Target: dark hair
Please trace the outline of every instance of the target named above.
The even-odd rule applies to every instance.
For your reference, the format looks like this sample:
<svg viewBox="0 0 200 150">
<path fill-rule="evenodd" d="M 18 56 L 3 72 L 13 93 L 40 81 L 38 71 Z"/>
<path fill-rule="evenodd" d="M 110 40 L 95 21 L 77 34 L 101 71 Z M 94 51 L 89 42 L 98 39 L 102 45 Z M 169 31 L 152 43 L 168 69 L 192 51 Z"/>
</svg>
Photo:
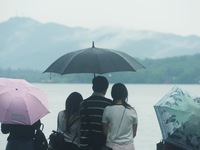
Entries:
<svg viewBox="0 0 200 150">
<path fill-rule="evenodd" d="M 70 128 L 73 123 L 78 116 L 79 114 L 79 106 L 80 104 L 83 100 L 83 98 L 81 94 L 77 92 L 72 92 L 68 97 L 66 100 L 65 105 L 66 122 L 66 129 L 69 131 Z"/>
<path fill-rule="evenodd" d="M 98 76 L 94 77 L 92 81 L 93 87 L 93 91 L 96 92 L 106 92 L 106 91 L 108 88 L 108 84 L 109 84 L 107 79 L 105 77 L 101 76 Z"/>
<path fill-rule="evenodd" d="M 128 98 L 128 93 L 127 89 L 125 85 L 121 83 L 118 83 L 114 84 L 111 91 L 111 95 L 113 99 L 113 101 L 115 104 L 117 100 L 121 100 L 122 101 L 122 105 L 127 108 L 131 108 L 131 107 L 126 101 Z"/>
</svg>

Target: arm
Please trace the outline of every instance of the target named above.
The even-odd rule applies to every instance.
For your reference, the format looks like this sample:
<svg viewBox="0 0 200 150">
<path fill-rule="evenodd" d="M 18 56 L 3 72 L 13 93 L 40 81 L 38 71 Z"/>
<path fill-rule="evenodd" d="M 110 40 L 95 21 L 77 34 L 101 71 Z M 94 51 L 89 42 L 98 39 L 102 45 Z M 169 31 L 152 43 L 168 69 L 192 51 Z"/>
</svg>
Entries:
<svg viewBox="0 0 200 150">
<path fill-rule="evenodd" d="M 101 124 L 103 125 L 103 133 L 107 138 L 108 130 L 108 124 L 106 123 Z"/>
<path fill-rule="evenodd" d="M 106 115 L 107 114 L 106 111 L 107 110 L 105 107 L 102 118 L 102 123 L 103 133 L 105 136 L 106 137 L 107 137 L 109 126 Z"/>
<path fill-rule="evenodd" d="M 133 132 L 133 139 L 136 135 L 137 131 L 137 124 L 133 124 L 132 128 Z"/>
<path fill-rule="evenodd" d="M 66 111 L 60 111 L 57 116 L 57 131 L 61 133 L 65 133 L 67 129 L 66 123 L 63 122 L 68 121 L 65 119 L 67 119 L 65 115 L 66 115 L 65 112 Z"/>
</svg>

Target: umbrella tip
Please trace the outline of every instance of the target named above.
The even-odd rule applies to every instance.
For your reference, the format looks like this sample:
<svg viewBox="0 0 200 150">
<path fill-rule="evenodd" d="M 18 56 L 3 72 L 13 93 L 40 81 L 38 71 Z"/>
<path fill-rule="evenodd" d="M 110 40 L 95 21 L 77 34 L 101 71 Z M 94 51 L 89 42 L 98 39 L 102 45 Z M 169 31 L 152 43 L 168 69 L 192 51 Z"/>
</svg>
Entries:
<svg viewBox="0 0 200 150">
<path fill-rule="evenodd" d="M 94 44 L 94 40 L 92 43 L 92 47 L 94 48 L 95 47 Z"/>
</svg>

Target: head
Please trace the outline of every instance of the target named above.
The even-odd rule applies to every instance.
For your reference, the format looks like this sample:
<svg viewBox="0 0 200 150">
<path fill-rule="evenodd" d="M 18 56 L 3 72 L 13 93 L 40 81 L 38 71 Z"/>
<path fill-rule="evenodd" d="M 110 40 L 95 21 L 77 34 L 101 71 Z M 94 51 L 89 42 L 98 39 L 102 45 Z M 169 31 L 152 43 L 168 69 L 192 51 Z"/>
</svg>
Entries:
<svg viewBox="0 0 200 150">
<path fill-rule="evenodd" d="M 128 96 L 128 92 L 127 89 L 124 84 L 120 83 L 115 83 L 117 84 L 114 84 L 111 91 L 111 95 L 114 101 L 118 100 L 122 100 L 120 101 L 125 102 Z"/>
<path fill-rule="evenodd" d="M 92 81 L 93 87 L 92 87 L 94 92 L 96 92 L 106 94 L 107 88 L 108 90 L 108 85 L 109 85 L 108 81 L 105 77 L 101 76 L 97 76 L 95 77 L 94 77 Z"/>
<path fill-rule="evenodd" d="M 65 105 L 65 109 L 70 111 L 70 114 L 72 114 L 78 111 L 79 111 L 79 106 L 80 104 L 83 100 L 83 98 L 81 94 L 77 92 L 72 92 L 68 97 L 66 100 Z"/>
</svg>

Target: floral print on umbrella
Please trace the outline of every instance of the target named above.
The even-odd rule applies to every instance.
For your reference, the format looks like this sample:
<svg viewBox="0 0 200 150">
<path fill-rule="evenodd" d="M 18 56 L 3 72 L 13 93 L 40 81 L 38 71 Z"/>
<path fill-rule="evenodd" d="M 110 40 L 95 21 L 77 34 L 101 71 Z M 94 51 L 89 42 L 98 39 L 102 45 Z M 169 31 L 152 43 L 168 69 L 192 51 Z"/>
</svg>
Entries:
<svg viewBox="0 0 200 150">
<path fill-rule="evenodd" d="M 189 95 L 190 94 L 185 91 L 181 90 L 179 87 L 175 86 L 172 90 L 161 99 L 154 107 L 158 118 L 159 124 L 161 128 L 163 139 L 171 143 L 188 150 L 199 150 L 200 148 L 200 98 L 198 97 L 193 98 L 193 97 Z"/>
</svg>

